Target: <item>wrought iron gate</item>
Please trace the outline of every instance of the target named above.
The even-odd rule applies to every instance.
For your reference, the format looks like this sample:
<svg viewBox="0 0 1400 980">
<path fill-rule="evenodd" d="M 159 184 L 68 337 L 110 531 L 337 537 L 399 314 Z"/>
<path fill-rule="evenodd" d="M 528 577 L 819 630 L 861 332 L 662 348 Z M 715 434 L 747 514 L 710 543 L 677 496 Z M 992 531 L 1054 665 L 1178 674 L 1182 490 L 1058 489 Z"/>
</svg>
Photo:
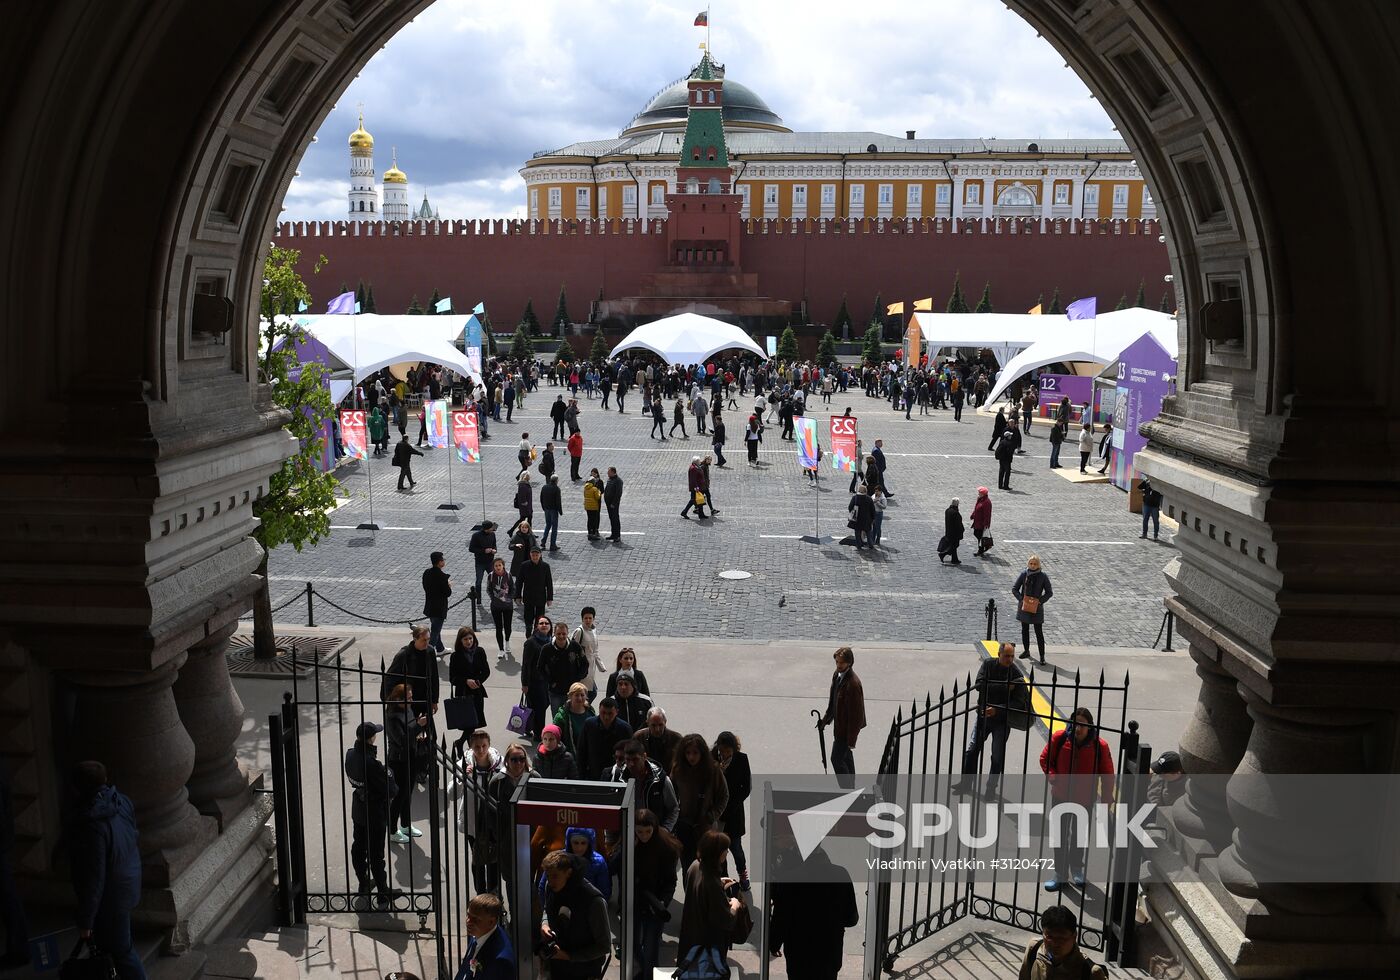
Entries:
<svg viewBox="0 0 1400 980">
<path fill-rule="evenodd" d="M 1080 946 L 1121 964 L 1130 956 L 1137 892 L 1136 875 L 1123 873 L 1138 866 L 1141 856 L 1136 845 L 1110 851 L 1107 865 L 1089 863 L 1085 887 L 1046 893 L 1037 870 L 993 870 L 979 874 L 929 870 L 905 873 L 897 882 L 886 872 L 871 880 L 870 895 L 871 936 L 882 946 L 873 962 L 891 974 L 896 957 L 967 916 L 1038 933 L 1040 912 L 1054 904 L 1071 904 L 1080 921 Z M 1084 683 L 1077 672 L 1066 684 L 1055 669 L 1041 669 L 1022 678 L 1030 686 L 1033 721 L 1028 731 L 1011 730 L 1006 749 L 1003 797 L 1008 802 L 1034 803 L 1020 774 L 1039 773 L 1039 754 L 1046 738 L 1062 728 L 1076 706 L 1092 709 L 1099 733 L 1116 751 L 1116 773 L 1129 776 L 1147 773 L 1152 751 L 1139 740 L 1137 723 L 1127 719 L 1129 680 L 1126 671 L 1121 685 L 1108 684 L 1102 672 L 1095 683 Z M 963 754 L 978 701 L 970 675 L 962 683 L 899 712 L 891 726 L 880 764 L 881 779 L 907 813 L 916 805 L 954 802 L 952 782 L 961 776 Z M 1120 780 L 1119 811 L 1132 814 L 1139 806 L 1140 779 Z M 972 855 L 959 839 L 944 836 L 940 858 L 952 862 Z M 982 779 L 985 763 L 979 758 L 976 779 Z M 996 648 L 990 641 L 984 655 Z M 990 744 L 980 755 L 989 756 Z"/>
</svg>

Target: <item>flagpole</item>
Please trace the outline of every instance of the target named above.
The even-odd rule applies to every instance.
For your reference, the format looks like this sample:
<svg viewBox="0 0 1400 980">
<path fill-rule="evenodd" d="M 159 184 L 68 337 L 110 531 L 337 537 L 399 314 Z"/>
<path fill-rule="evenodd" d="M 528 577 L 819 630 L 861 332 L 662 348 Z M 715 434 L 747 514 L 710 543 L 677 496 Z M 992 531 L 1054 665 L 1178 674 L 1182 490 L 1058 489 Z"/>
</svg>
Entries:
<svg viewBox="0 0 1400 980">
<path fill-rule="evenodd" d="M 368 454 L 365 459 L 369 506 L 369 521 L 359 524 L 356 529 L 361 530 L 378 531 L 379 527 L 374 521 L 373 513 L 372 466 Z M 352 314 L 352 331 L 353 355 L 355 363 L 354 374 L 357 379 L 359 366 L 358 359 L 358 314 Z M 356 384 L 359 382 L 352 377 L 352 382 Z M 386 419 L 386 427 L 389 420 Z"/>
<path fill-rule="evenodd" d="M 449 396 L 448 400 L 449 404 L 445 411 L 447 425 L 446 430 L 448 434 L 446 447 L 449 451 L 448 458 L 448 478 L 449 500 L 446 504 L 440 504 L 437 509 L 441 510 L 456 511 L 462 509 L 461 505 L 456 505 L 453 499 L 452 458 L 456 448 L 455 443 L 455 429 L 452 423 L 452 419 Z M 452 342 L 455 348 L 455 335 L 449 326 Z M 449 309 L 451 305 L 449 297 Z"/>
</svg>

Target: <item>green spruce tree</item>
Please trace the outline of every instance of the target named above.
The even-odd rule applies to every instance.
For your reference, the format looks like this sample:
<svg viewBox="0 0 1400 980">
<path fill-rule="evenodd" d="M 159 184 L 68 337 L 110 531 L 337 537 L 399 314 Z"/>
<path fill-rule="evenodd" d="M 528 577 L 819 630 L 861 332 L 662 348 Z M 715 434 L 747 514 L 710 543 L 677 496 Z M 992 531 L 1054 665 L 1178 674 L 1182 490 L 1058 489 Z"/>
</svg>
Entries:
<svg viewBox="0 0 1400 980">
<path fill-rule="evenodd" d="M 1128 303 L 1126 294 L 1123 294 L 1114 309 L 1116 312 L 1128 308 Z"/>
<path fill-rule="evenodd" d="M 413 297 L 410 305 L 406 312 L 410 315 L 422 315 L 424 311 L 420 304 L 415 294 Z"/>
<path fill-rule="evenodd" d="M 823 366 L 828 365 L 835 361 L 837 356 L 836 347 L 836 339 L 831 330 L 827 329 L 819 339 L 818 354 L 818 363 Z"/>
<path fill-rule="evenodd" d="M 789 325 L 782 331 L 777 347 L 777 358 L 791 364 L 800 358 L 800 349 L 793 328 Z"/>
<path fill-rule="evenodd" d="M 843 293 L 841 304 L 833 324 L 833 330 L 841 333 L 842 336 L 849 336 L 848 332 L 852 324 L 852 319 L 848 310 L 846 294 Z"/>
<path fill-rule="evenodd" d="M 534 348 L 526 329 L 526 325 L 522 322 L 517 328 L 513 337 L 509 356 L 518 361 L 524 361 L 531 360 L 534 355 Z"/>
<path fill-rule="evenodd" d="M 589 353 L 589 360 L 599 364 L 605 362 L 611 349 L 605 338 L 601 323 L 595 330 Z"/>
<path fill-rule="evenodd" d="M 429 315 L 436 315 L 438 305 L 441 300 L 440 292 L 435 288 L 432 293 L 428 306 L 425 312 Z"/>
<path fill-rule="evenodd" d="M 1060 291 L 1057 285 L 1053 291 L 1050 306 L 1046 312 L 1052 315 L 1063 315 L 1064 311 L 1060 295 Z"/>
<path fill-rule="evenodd" d="M 522 313 L 519 325 L 523 326 L 531 336 L 540 336 L 540 324 L 533 310 L 532 299 L 527 299 L 527 303 L 525 308 Z"/>
<path fill-rule="evenodd" d="M 360 280 L 357 284 L 355 292 L 355 300 L 358 305 L 357 309 L 361 312 L 369 312 L 367 305 L 367 298 L 364 281 Z"/>
<path fill-rule="evenodd" d="M 564 336 L 572 322 L 567 309 L 565 286 L 561 284 L 556 310 L 551 325 L 553 335 Z"/>
<path fill-rule="evenodd" d="M 500 352 L 488 311 L 484 311 L 477 317 L 481 324 L 483 340 L 483 356 L 488 357 L 495 356 Z"/>
<path fill-rule="evenodd" d="M 984 290 L 980 300 L 976 307 L 974 312 L 979 313 L 993 313 L 990 290 L 990 284 L 989 282 L 984 285 Z"/>
<path fill-rule="evenodd" d="M 566 342 L 561 342 L 555 353 L 555 361 L 559 363 L 568 364 L 572 364 L 577 358 L 572 346 Z"/>
<path fill-rule="evenodd" d="M 377 308 L 374 295 L 372 282 L 367 285 L 365 302 L 362 308 L 361 312 L 369 314 L 377 314 Z"/>
<path fill-rule="evenodd" d="M 883 360 L 883 354 L 881 328 L 877 325 L 872 324 L 865 332 L 862 350 L 862 360 L 877 364 Z"/>
<path fill-rule="evenodd" d="M 1139 287 L 1133 305 L 1137 308 L 1147 308 L 1147 303 L 1145 293 L 1145 280 L 1140 280 Z"/>
<path fill-rule="evenodd" d="M 1044 307 L 1043 305 L 1044 301 L 1043 292 L 1038 295 L 1036 302 L 1033 305 L 1032 309 L 1039 308 L 1042 313 L 1044 312 Z"/>
<path fill-rule="evenodd" d="M 961 288 L 960 279 L 960 274 L 955 272 L 955 278 L 953 290 L 947 305 L 946 312 L 951 314 L 954 313 L 966 313 L 970 311 L 965 302 Z"/>
<path fill-rule="evenodd" d="M 881 293 L 877 292 L 869 323 L 878 325 L 883 328 L 885 324 L 886 311 L 882 301 Z"/>
<path fill-rule="evenodd" d="M 1168 290 L 1163 293 L 1161 301 L 1159 305 L 1159 311 L 1165 313 L 1171 313 L 1174 308 L 1172 291 Z"/>
</svg>

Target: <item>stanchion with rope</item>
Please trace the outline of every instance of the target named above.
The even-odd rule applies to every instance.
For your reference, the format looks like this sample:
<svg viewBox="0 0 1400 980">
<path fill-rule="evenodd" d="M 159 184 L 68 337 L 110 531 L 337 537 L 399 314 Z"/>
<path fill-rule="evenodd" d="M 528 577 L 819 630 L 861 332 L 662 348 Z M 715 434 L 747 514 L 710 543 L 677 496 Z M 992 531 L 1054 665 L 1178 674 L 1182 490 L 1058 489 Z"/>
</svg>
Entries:
<svg viewBox="0 0 1400 980">
<path fill-rule="evenodd" d="M 989 598 L 985 607 L 986 621 L 986 632 L 985 639 L 989 641 L 998 639 L 997 605 L 994 599 Z"/>
<path fill-rule="evenodd" d="M 1151 648 L 1155 650 L 1158 644 L 1163 638 L 1164 633 L 1166 642 L 1162 652 L 1175 652 L 1173 646 L 1174 612 L 1168 608 L 1164 614 L 1162 624 Z"/>
</svg>

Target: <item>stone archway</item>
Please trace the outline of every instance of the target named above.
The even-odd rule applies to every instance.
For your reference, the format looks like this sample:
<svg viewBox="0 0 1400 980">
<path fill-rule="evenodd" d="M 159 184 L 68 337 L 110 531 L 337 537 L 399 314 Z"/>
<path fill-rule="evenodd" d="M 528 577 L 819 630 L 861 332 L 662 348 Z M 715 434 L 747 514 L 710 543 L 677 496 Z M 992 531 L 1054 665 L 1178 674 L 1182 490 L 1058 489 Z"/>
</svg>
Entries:
<svg viewBox="0 0 1400 980">
<path fill-rule="evenodd" d="M 238 706 L 213 664 L 255 585 L 251 505 L 288 448 L 252 370 L 260 259 L 303 146 L 357 70 L 429 0 L 110 4 L 60 0 L 16 14 L 0 39 L 8 132 L 16 151 L 0 156 L 0 266 L 6 278 L 0 308 L 7 363 L 25 372 L 25 383 L 0 386 L 0 430 L 11 449 L 0 480 L 0 627 L 10 671 L 29 675 L 27 701 L 7 714 L 26 747 L 16 788 L 21 870 L 51 876 L 59 765 L 110 732 L 92 730 L 57 748 L 46 738 L 58 692 L 97 713 L 140 703 L 145 726 L 116 736 L 124 783 L 139 786 L 140 819 L 153 842 L 148 882 L 168 897 L 158 914 L 175 932 L 207 894 L 173 887 L 243 811 L 228 809 L 227 725 L 183 725 L 191 710 L 230 715 Z M 1166 579 L 1202 680 L 1199 714 L 1181 748 L 1195 772 L 1233 772 L 1250 765 L 1326 771 L 1339 765 L 1395 770 L 1397 669 L 1396 466 L 1400 372 L 1396 370 L 1397 194 L 1400 142 L 1386 120 L 1397 81 L 1397 9 L 1381 0 L 1358 0 L 1342 14 L 1323 0 L 1264 0 L 1188 5 L 1161 0 L 1008 0 L 1080 73 L 1137 153 L 1168 235 L 1185 351 L 1177 396 L 1151 430 L 1146 462 L 1183 529 Z M 1165 895 L 1225 969 L 1248 948 L 1254 976 L 1290 975 L 1312 962 L 1339 963 L 1336 938 L 1304 917 L 1306 898 L 1264 889 L 1264 913 L 1220 915 L 1181 896 Z M 1242 840 L 1273 802 L 1194 794 L 1178 816 L 1185 831 L 1228 811 Z M 1375 916 L 1369 944 L 1348 943 L 1346 962 L 1371 966 L 1394 951 Z M 1247 861 L 1228 849 L 1220 860 L 1237 895 L 1257 894 Z M 1395 910 L 1395 895 L 1360 894 L 1368 914 Z M 1284 956 L 1263 935 L 1305 937 Z M 149 773 L 152 753 L 184 771 Z"/>
</svg>

